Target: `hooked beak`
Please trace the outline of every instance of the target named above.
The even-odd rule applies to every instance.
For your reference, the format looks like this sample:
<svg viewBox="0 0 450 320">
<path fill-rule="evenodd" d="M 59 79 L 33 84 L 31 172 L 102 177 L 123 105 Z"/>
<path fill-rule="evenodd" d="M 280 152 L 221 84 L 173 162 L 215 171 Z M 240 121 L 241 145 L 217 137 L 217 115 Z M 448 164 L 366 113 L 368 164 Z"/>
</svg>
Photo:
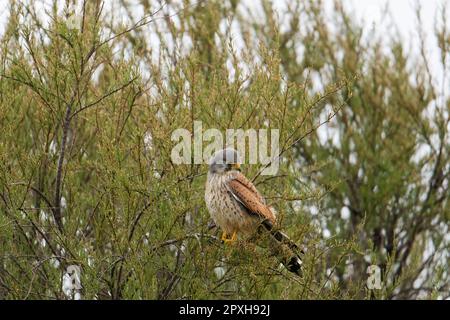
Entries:
<svg viewBox="0 0 450 320">
<path fill-rule="evenodd" d="M 238 163 L 233 163 L 235 164 L 231 164 L 230 166 L 232 169 L 240 171 L 240 164 Z"/>
</svg>

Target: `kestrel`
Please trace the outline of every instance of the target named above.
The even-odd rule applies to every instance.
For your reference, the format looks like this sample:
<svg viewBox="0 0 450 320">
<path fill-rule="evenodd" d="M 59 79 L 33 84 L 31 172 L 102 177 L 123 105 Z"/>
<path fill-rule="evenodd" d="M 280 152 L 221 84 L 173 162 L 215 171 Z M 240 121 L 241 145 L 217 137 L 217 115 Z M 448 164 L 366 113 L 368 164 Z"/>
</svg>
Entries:
<svg viewBox="0 0 450 320">
<path fill-rule="evenodd" d="M 215 152 L 210 161 L 205 191 L 205 200 L 212 219 L 223 230 L 222 239 L 225 243 L 234 242 L 239 234 L 250 236 L 261 234 L 268 234 L 269 247 L 274 255 L 283 263 L 288 270 L 299 275 L 301 271 L 301 261 L 298 253 L 301 252 L 295 243 L 290 240 L 285 234 L 275 229 L 276 218 L 275 211 L 265 203 L 264 199 L 250 180 L 245 177 L 240 171 L 240 159 L 236 150 L 229 148 Z"/>
</svg>

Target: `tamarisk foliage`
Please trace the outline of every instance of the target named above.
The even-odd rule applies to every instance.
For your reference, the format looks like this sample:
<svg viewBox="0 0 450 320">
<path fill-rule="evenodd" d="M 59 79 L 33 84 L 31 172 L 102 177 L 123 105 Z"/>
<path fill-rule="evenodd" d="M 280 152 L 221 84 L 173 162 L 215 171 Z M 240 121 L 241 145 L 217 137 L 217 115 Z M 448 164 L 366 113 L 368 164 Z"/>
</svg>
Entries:
<svg viewBox="0 0 450 320">
<path fill-rule="evenodd" d="M 0 299 L 366 299 L 441 299 L 450 297 L 449 258 L 450 99 L 448 85 L 450 43 L 449 10 L 443 6 L 437 17 L 434 38 L 441 60 L 430 62 L 425 36 L 419 24 L 420 49 L 411 52 L 394 33 L 389 39 L 361 26 L 338 0 L 329 14 L 321 1 L 305 0 L 289 1 L 278 11 L 270 1 L 247 2 L 238 0 L 128 1 L 9 1 L 7 22 L 0 39 Z M 304 250 L 302 278 L 285 271 L 276 258 L 249 242 L 241 241 L 235 246 L 223 246 L 218 237 L 218 230 L 212 226 L 203 199 L 207 165 L 175 165 L 171 160 L 172 132 L 181 127 L 193 132 L 194 121 L 201 121 L 204 129 L 280 129 L 280 169 L 276 176 L 260 176 L 263 165 L 243 165 L 243 169 L 277 211 L 282 228 Z M 367 287 L 368 266 L 379 266 L 381 283 L 379 290 Z M 65 286 L 68 266 L 79 266 L 80 287 Z M 437 63 L 443 71 L 441 77 L 433 72 Z"/>
</svg>

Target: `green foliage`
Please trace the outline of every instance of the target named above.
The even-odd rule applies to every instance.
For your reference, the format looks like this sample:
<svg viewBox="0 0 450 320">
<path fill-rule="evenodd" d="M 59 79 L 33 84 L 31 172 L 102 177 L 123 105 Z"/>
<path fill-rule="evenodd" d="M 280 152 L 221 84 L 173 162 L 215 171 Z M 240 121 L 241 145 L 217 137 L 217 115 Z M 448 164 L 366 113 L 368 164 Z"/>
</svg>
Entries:
<svg viewBox="0 0 450 320">
<path fill-rule="evenodd" d="M 337 1 L 333 21 L 327 21 L 321 1 L 290 1 L 285 13 L 276 14 L 270 2 L 262 1 L 262 20 L 236 1 L 186 1 L 162 5 L 141 1 L 143 19 L 135 19 L 131 5 L 110 5 L 95 1 L 84 1 L 80 12 L 73 13 L 70 0 L 60 7 L 57 0 L 44 16 L 37 6 L 10 2 L 8 23 L 1 39 L 0 105 L 0 297 L 8 299 L 73 299 L 63 292 L 63 277 L 69 265 L 81 266 L 82 299 L 342 299 L 443 298 L 449 296 L 449 198 L 450 158 L 448 93 L 435 86 L 426 56 L 413 57 L 398 40 L 387 41 L 375 36 L 365 40 L 368 31 L 358 26 Z M 180 127 L 193 131 L 194 121 L 202 121 L 204 128 L 280 129 L 281 165 L 277 176 L 257 176 L 261 166 L 244 165 L 243 169 L 278 212 L 281 228 L 305 249 L 303 279 L 290 274 L 266 251 L 244 240 L 233 246 L 225 246 L 218 241 L 218 230 L 209 228 L 210 218 L 203 201 L 206 165 L 176 165 L 171 162 L 172 132 Z M 450 38 L 444 8 L 441 26 L 436 31 L 444 74 L 448 72 Z M 383 284 L 381 291 L 366 288 L 367 267 L 373 263 L 381 267 Z M 340 218 L 343 206 L 349 210 L 349 219 Z M 127 23 L 120 23 L 116 15 L 126 16 Z M 331 237 L 324 236 L 323 229 L 329 230 Z"/>
</svg>

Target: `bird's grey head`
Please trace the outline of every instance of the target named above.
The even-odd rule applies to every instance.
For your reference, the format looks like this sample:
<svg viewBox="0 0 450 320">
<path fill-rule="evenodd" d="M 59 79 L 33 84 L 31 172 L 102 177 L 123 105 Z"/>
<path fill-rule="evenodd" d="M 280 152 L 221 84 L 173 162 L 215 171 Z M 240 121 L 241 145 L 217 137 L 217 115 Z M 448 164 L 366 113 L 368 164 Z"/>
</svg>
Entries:
<svg viewBox="0 0 450 320">
<path fill-rule="evenodd" d="M 241 159 L 238 153 L 235 149 L 231 148 L 227 148 L 222 150 L 217 151 L 211 158 L 209 162 L 209 172 L 212 173 L 219 174 L 227 172 L 233 170 L 240 170 Z"/>
</svg>

